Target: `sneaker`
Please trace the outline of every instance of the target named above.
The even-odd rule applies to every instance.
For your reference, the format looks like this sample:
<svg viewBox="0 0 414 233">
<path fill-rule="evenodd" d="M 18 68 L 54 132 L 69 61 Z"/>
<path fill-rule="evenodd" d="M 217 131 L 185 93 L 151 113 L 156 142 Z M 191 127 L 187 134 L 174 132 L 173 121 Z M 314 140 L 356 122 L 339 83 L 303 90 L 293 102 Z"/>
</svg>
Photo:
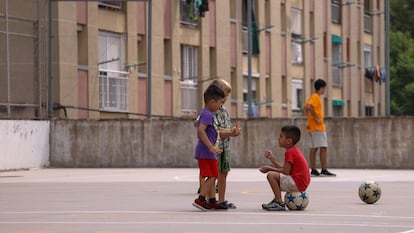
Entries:
<svg viewBox="0 0 414 233">
<path fill-rule="evenodd" d="M 321 176 L 320 175 L 320 174 L 316 169 L 312 169 L 311 172 L 311 177 Z"/>
<path fill-rule="evenodd" d="M 229 202 L 226 200 L 218 204 L 221 204 L 226 205 L 228 209 L 236 209 L 237 208 L 233 203 Z"/>
<path fill-rule="evenodd" d="M 320 175 L 323 176 L 331 176 L 335 177 L 337 175 L 335 174 L 330 172 L 326 169 L 322 170 Z"/>
<path fill-rule="evenodd" d="M 276 201 L 274 198 L 273 200 L 266 204 L 262 204 L 262 208 L 265 209 L 269 206 L 273 205 Z"/>
<path fill-rule="evenodd" d="M 269 211 L 285 211 L 286 209 L 286 205 L 283 203 L 279 202 L 274 199 L 270 203 L 266 204 L 262 204 L 262 208 Z"/>
<path fill-rule="evenodd" d="M 222 202 L 217 203 L 219 204 L 217 205 L 225 206 L 227 210 L 228 209 L 235 209 L 237 208 L 234 204 L 229 202 L 226 200 Z"/>
<path fill-rule="evenodd" d="M 210 208 L 206 201 L 202 201 L 198 198 L 191 204 L 195 207 L 203 211 L 208 211 Z"/>
<path fill-rule="evenodd" d="M 229 207 L 222 202 L 223 203 L 214 202 L 216 203 L 208 203 L 208 205 L 209 209 L 214 210 L 227 210 L 228 208 Z"/>
</svg>

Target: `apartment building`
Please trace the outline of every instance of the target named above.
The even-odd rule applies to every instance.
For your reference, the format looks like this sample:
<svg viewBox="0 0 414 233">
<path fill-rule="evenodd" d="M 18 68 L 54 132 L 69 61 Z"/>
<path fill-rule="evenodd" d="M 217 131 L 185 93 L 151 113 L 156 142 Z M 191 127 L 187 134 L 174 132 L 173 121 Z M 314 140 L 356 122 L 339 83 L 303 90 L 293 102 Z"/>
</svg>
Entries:
<svg viewBox="0 0 414 233">
<path fill-rule="evenodd" d="M 329 86 L 323 97 L 325 115 L 333 117 L 360 117 L 385 115 L 385 107 L 384 30 L 384 1 L 375 0 L 202 0 L 80 1 L 36 0 L 0 0 L 0 118 L 44 118 L 53 117 L 73 119 L 135 118 L 144 119 L 154 117 L 195 117 L 203 106 L 202 93 L 213 78 L 220 77 L 229 81 L 233 88 L 230 100 L 225 104 L 233 118 L 254 117 L 297 117 L 304 116 L 302 109 L 304 102 L 313 92 L 313 82 L 317 79 L 324 79 Z"/>
</svg>

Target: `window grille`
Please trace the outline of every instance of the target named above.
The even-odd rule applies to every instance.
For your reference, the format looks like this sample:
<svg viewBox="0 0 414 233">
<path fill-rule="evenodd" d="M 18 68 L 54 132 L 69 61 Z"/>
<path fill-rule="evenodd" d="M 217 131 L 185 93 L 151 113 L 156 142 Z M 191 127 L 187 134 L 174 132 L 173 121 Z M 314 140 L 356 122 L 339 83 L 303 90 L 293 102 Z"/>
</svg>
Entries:
<svg viewBox="0 0 414 233">
<path fill-rule="evenodd" d="M 113 1 L 99 0 L 98 2 L 98 6 L 101 7 L 114 9 L 119 10 L 123 9 L 122 8 L 122 1 Z"/>
<path fill-rule="evenodd" d="M 181 82 L 182 107 L 182 111 L 183 115 L 195 115 L 197 111 L 198 101 L 197 95 L 198 95 L 197 85 L 193 83 L 189 82 Z"/>
<path fill-rule="evenodd" d="M 342 63 L 342 43 L 334 42 L 332 42 L 332 60 L 333 64 L 332 69 L 332 86 L 338 87 L 342 87 L 342 67 L 340 66 Z"/>
<path fill-rule="evenodd" d="M 371 33 L 372 29 L 372 17 L 370 15 L 366 14 L 364 14 L 364 32 Z"/>
<path fill-rule="evenodd" d="M 99 77 L 100 109 L 104 111 L 109 111 L 124 112 L 128 111 L 128 73 L 126 72 L 106 70 L 100 69 L 99 73 Z"/>
<path fill-rule="evenodd" d="M 182 63 L 181 76 L 181 91 L 182 97 L 181 95 L 182 113 L 185 115 L 191 115 L 196 114 L 198 107 L 198 87 L 197 83 L 198 69 L 198 52 L 197 47 L 185 45 L 183 45 L 181 49 L 181 59 Z"/>
<path fill-rule="evenodd" d="M 182 24 L 185 24 L 193 26 L 197 26 L 198 16 L 197 12 L 195 12 L 194 5 L 193 1 L 181 0 L 180 1 L 180 19 Z"/>
<path fill-rule="evenodd" d="M 331 18 L 332 22 L 336 23 L 341 24 L 341 5 L 340 1 L 336 0 L 332 0 L 331 3 L 331 14 L 332 14 Z"/>
<path fill-rule="evenodd" d="M 303 81 L 300 79 L 292 79 L 292 110 L 295 111 L 301 111 L 301 109 L 303 108 L 304 102 L 303 104 L 304 98 L 303 85 Z"/>
<path fill-rule="evenodd" d="M 301 35 L 302 35 L 302 10 L 294 8 L 291 8 L 290 15 L 290 31 L 292 34 Z"/>
<path fill-rule="evenodd" d="M 295 42 L 294 39 L 291 43 L 291 61 L 292 63 L 301 64 L 303 62 L 302 49 L 302 43 Z"/>
<path fill-rule="evenodd" d="M 128 111 L 128 72 L 124 72 L 124 53 L 125 55 L 124 46 L 124 36 L 115 33 L 105 32 L 99 32 L 99 86 L 100 106 L 100 110 L 105 111 L 124 112 Z"/>
</svg>

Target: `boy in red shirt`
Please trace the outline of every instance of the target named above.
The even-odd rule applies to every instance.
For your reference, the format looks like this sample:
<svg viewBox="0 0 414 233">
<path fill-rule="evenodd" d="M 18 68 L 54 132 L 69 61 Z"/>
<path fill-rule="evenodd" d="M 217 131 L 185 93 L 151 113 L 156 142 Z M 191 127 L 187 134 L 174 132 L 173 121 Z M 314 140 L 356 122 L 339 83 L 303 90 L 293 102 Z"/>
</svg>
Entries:
<svg viewBox="0 0 414 233">
<path fill-rule="evenodd" d="M 283 211 L 287 208 L 283 202 L 281 191 L 289 192 L 300 191 L 305 191 L 310 183 L 310 177 L 308 163 L 300 150 L 295 146 L 300 139 L 301 133 L 299 127 L 291 125 L 293 126 L 283 126 L 278 140 L 279 146 L 286 149 L 285 155 L 284 164 L 280 163 L 269 150 L 265 152 L 265 157 L 271 161 L 274 166 L 261 166 L 259 170 L 263 173 L 267 173 L 267 179 L 271 187 L 274 194 L 274 199 L 267 204 L 262 204 L 263 209 L 271 211 Z"/>
</svg>

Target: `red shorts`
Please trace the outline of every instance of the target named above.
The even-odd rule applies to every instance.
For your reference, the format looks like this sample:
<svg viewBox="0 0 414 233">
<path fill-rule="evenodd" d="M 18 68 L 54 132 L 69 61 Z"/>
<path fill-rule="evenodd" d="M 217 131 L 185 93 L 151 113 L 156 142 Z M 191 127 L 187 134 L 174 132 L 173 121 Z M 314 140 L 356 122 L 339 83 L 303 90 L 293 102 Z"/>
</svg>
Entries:
<svg viewBox="0 0 414 233">
<path fill-rule="evenodd" d="M 200 176 L 204 178 L 207 177 L 212 177 L 217 178 L 218 176 L 218 160 L 212 159 L 198 159 L 198 164 L 200 172 Z"/>
</svg>

